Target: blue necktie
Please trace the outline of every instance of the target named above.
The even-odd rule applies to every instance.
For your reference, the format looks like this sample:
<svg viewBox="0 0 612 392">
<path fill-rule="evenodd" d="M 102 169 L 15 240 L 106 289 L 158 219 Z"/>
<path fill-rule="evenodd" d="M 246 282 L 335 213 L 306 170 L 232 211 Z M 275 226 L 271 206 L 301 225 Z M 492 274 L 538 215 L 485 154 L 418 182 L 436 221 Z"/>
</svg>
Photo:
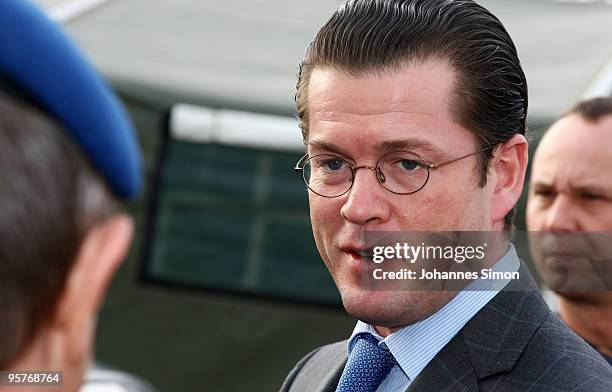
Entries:
<svg viewBox="0 0 612 392">
<path fill-rule="evenodd" d="M 340 380 L 337 387 L 336 392 L 375 392 L 396 362 L 391 353 L 387 350 L 378 346 L 377 340 L 370 334 L 361 334 L 352 349 Z"/>
</svg>

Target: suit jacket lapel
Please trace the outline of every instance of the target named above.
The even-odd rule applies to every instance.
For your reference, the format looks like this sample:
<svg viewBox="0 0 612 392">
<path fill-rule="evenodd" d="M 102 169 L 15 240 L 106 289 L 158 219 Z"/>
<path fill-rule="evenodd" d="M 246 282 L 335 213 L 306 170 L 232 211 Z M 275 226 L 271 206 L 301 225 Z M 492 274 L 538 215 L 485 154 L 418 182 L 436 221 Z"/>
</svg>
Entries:
<svg viewBox="0 0 612 392">
<path fill-rule="evenodd" d="M 344 360 L 339 363 L 324 376 L 321 383 L 322 387 L 320 390 L 322 392 L 335 392 L 340 379 L 347 361 L 346 354 Z"/>
<path fill-rule="evenodd" d="M 433 359 L 410 385 L 407 391 L 411 392 L 438 391 L 478 391 L 477 380 L 512 369 L 532 337 L 549 313 L 547 306 L 539 295 L 537 287 L 525 265 L 521 263 L 519 280 L 512 281 L 467 323 L 464 327 Z"/>
<path fill-rule="evenodd" d="M 407 392 L 427 392 L 431 391 L 442 392 L 448 391 L 457 392 L 474 392 L 478 391 L 478 387 L 476 377 L 471 362 L 470 358 L 462 339 L 455 337 L 446 345 L 409 385 Z"/>
<path fill-rule="evenodd" d="M 291 390 L 306 392 L 335 392 L 338 383 L 347 361 L 347 340 L 329 345 L 323 347 L 313 355 L 312 360 L 308 360 L 297 376 L 291 383 Z M 290 389 L 281 389 L 282 390 L 288 391 Z"/>
<path fill-rule="evenodd" d="M 462 330 L 461 335 L 472 361 L 476 375 L 480 379 L 502 372 L 511 370 L 519 359 L 532 337 L 549 314 L 550 310 L 541 297 L 537 287 L 525 265 L 521 261 L 520 274 L 520 280 L 514 280 L 477 314 L 469 324 Z"/>
</svg>

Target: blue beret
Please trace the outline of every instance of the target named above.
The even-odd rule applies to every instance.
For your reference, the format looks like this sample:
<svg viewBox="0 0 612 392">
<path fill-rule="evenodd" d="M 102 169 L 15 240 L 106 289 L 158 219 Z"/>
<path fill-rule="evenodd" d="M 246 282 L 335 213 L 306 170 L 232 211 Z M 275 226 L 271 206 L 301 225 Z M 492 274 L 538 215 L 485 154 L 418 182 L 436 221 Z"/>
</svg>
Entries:
<svg viewBox="0 0 612 392">
<path fill-rule="evenodd" d="M 132 126 L 124 110 L 116 97 L 76 46 L 58 26 L 28 0 L 2 0 L 0 16 L 0 73 L 20 88 L 59 121 L 79 144 L 94 165 L 106 179 L 116 196 L 129 198 L 138 195 L 142 185 L 141 162 L 140 153 Z"/>
</svg>

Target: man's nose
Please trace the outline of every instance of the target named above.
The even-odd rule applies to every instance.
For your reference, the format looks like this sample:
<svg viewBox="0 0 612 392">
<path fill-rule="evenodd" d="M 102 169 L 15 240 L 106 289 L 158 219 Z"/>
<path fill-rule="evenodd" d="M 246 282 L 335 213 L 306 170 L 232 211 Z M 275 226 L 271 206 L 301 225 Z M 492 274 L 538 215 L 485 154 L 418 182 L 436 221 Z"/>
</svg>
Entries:
<svg viewBox="0 0 612 392">
<path fill-rule="evenodd" d="M 378 179 L 384 181 L 383 175 L 374 168 L 362 166 L 356 169 L 352 186 L 341 209 L 341 213 L 342 217 L 351 222 L 356 224 L 363 225 L 376 222 L 380 223 L 389 219 L 391 207 L 387 198 L 391 195 L 381 184 Z"/>
<path fill-rule="evenodd" d="M 545 225 L 544 229 L 548 231 L 575 231 L 579 229 L 576 217 L 576 207 L 570 197 L 564 194 L 558 194 L 546 213 Z"/>
</svg>

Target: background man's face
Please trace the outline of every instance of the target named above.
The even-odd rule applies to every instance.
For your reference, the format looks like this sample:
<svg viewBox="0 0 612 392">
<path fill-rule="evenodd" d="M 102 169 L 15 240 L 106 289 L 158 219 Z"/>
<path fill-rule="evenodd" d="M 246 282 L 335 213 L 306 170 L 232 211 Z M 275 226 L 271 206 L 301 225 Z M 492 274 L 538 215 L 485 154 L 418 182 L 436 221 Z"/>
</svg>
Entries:
<svg viewBox="0 0 612 392">
<path fill-rule="evenodd" d="M 556 291 L 587 291 L 596 289 L 607 280 L 612 260 L 607 263 L 600 262 L 612 256 L 612 246 L 605 234 L 592 234 L 576 235 L 575 232 L 612 232 L 612 116 L 606 116 L 596 123 L 590 123 L 577 114 L 571 114 L 556 122 L 542 139 L 535 154 L 527 209 L 527 226 L 530 231 L 552 232 L 532 235 L 531 246 L 535 261 L 546 282 Z"/>
<path fill-rule="evenodd" d="M 361 274 L 370 262 L 357 254 L 364 248 L 363 231 L 422 231 L 487 230 L 491 229 L 491 187 L 479 188 L 475 156 L 432 171 L 428 183 L 419 192 L 408 195 L 397 195 L 387 191 L 379 184 L 372 170 L 358 170 L 350 193 L 336 198 L 323 198 L 309 191 L 310 212 L 314 235 L 318 249 L 340 292 L 347 312 L 360 319 L 378 326 L 392 327 L 405 325 L 426 317 L 449 299 L 449 293 L 384 291 L 367 291 L 361 281 Z M 354 165 L 374 165 L 385 152 L 410 149 L 430 161 L 441 162 L 475 151 L 477 147 L 474 136 L 454 119 L 450 109 L 455 79 L 454 73 L 446 64 L 429 62 L 424 64 L 407 65 L 400 71 L 367 74 L 357 77 L 329 69 L 317 69 L 313 71 L 309 86 L 309 106 L 310 112 L 308 150 L 310 156 L 327 153 L 338 155 Z M 415 142 L 425 145 L 417 148 L 401 146 Z"/>
</svg>

